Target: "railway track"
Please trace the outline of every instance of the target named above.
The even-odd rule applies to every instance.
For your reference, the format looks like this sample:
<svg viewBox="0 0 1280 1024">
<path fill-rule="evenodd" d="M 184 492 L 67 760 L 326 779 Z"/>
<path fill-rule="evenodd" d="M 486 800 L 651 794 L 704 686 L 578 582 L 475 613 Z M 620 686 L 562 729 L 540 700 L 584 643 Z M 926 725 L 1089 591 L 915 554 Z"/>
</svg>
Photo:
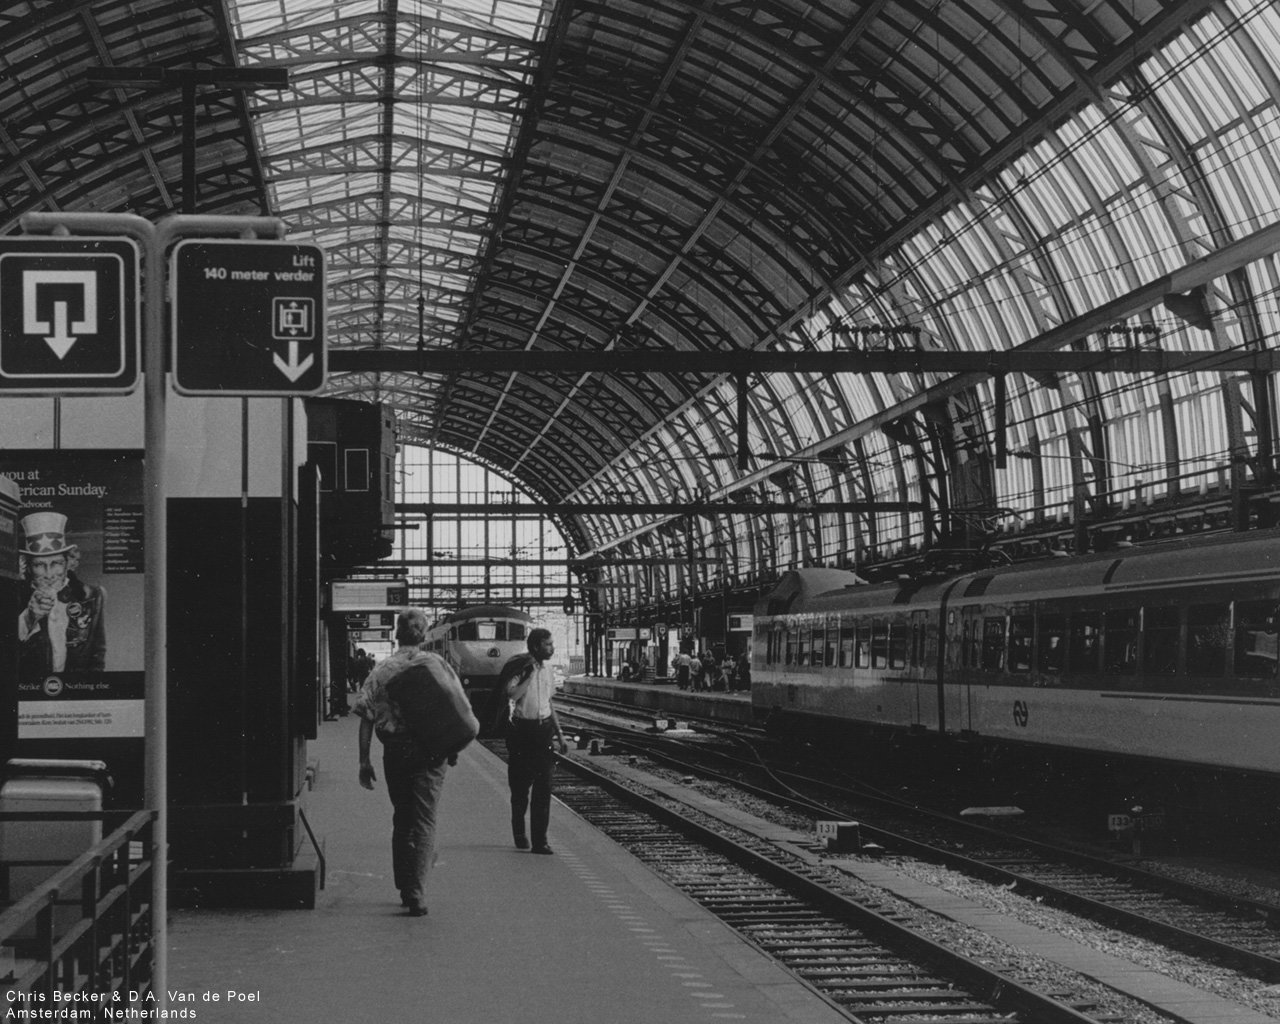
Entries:
<svg viewBox="0 0 1280 1024">
<path fill-rule="evenodd" d="M 807 776 L 791 766 L 777 767 L 708 747 L 705 742 L 692 744 L 598 724 L 594 727 L 619 747 L 645 755 L 678 771 L 693 773 L 744 790 L 788 810 L 818 818 L 858 820 L 862 837 L 888 850 L 946 866 L 1088 918 L 1158 942 L 1188 954 L 1222 964 L 1269 983 L 1280 981 L 1280 906 L 1250 900 L 1127 865 L 974 824 L 937 812 Z"/>
<path fill-rule="evenodd" d="M 867 1024 L 900 1024 L 924 1020 L 937 1024 L 1120 1024 L 1125 1018 L 1109 1013 L 1089 1014 L 1094 1005 L 1086 997 L 1041 992 L 1024 979 L 987 966 L 934 941 L 905 923 L 830 886 L 821 867 L 786 855 L 771 843 L 700 821 L 617 782 L 575 759 L 560 759 L 573 780 L 559 779 L 555 795 L 562 801 L 799 978 L 854 1020 Z"/>
</svg>

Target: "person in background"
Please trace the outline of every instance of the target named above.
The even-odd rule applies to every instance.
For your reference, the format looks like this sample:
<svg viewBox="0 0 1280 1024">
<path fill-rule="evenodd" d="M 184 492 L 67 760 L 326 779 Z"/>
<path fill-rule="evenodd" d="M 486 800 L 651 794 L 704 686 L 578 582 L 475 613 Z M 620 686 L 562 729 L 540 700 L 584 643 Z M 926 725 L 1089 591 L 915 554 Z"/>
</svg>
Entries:
<svg viewBox="0 0 1280 1024">
<path fill-rule="evenodd" d="M 672 660 L 672 666 L 677 686 L 681 690 L 689 690 L 691 685 L 691 673 L 692 659 L 688 653 L 681 649 Z"/>
<path fill-rule="evenodd" d="M 370 760 L 371 737 L 376 733 L 383 746 L 384 777 L 393 808 L 392 859 L 395 885 L 410 916 L 425 916 L 428 912 L 424 894 L 429 873 L 434 865 L 437 809 L 447 769 L 447 758 L 429 754 L 403 723 L 394 704 L 387 697 L 386 686 L 394 677 L 413 665 L 426 664 L 433 673 L 452 671 L 440 656 L 420 650 L 429 623 L 423 610 L 409 607 L 397 616 L 395 637 L 400 647 L 372 670 L 361 686 L 353 710 L 360 719 L 358 777 L 362 787 L 372 791 L 377 776 Z"/>
<path fill-rule="evenodd" d="M 751 687 L 751 659 L 749 651 L 744 651 L 737 656 L 736 688 L 740 691 L 749 691 Z"/>
<path fill-rule="evenodd" d="M 720 688 L 719 681 L 720 675 L 719 666 L 710 650 L 705 650 L 701 656 L 701 681 L 699 689 L 705 692 Z"/>
<path fill-rule="evenodd" d="M 555 650 L 550 631 L 534 627 L 527 636 L 528 653 L 508 660 L 500 676 L 498 685 L 512 704 L 511 722 L 507 735 L 508 771 L 513 839 L 517 849 L 529 849 L 531 839 L 533 854 L 553 854 L 548 842 L 548 833 L 554 764 L 553 739 L 561 754 L 568 751 L 551 699 L 556 685 L 550 660 Z M 526 811 L 529 817 L 529 832 L 525 827 Z"/>
</svg>

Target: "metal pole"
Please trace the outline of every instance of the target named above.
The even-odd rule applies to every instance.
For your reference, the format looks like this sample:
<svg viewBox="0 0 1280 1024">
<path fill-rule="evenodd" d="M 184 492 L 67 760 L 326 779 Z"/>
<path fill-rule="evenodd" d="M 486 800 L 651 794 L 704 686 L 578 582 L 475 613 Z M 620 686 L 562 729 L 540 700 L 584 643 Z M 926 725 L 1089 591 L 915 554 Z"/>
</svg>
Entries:
<svg viewBox="0 0 1280 1024">
<path fill-rule="evenodd" d="M 163 242 L 155 231 L 145 273 L 144 396 L 144 570 L 146 659 L 144 716 L 145 728 L 145 801 L 157 813 L 154 842 L 152 915 L 155 944 L 152 987 L 160 1011 L 167 1007 L 168 820 L 167 765 L 167 495 L 165 465 L 167 453 L 165 346 L 165 274 Z"/>
<path fill-rule="evenodd" d="M 183 189 L 182 202 L 184 215 L 197 213 L 196 188 L 196 82 L 194 76 L 188 75 L 182 78 L 183 115 L 182 134 L 183 174 Z"/>
</svg>

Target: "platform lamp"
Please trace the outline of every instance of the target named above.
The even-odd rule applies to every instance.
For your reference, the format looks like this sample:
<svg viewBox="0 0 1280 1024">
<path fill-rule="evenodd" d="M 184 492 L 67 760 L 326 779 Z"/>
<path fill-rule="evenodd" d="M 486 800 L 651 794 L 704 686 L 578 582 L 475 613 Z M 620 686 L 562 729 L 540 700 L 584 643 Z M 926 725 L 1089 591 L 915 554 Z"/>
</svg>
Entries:
<svg viewBox="0 0 1280 1024">
<path fill-rule="evenodd" d="M 257 68 L 215 67 L 205 68 L 171 68 L 158 65 L 147 65 L 139 67 L 115 67 L 101 66 L 87 69 L 86 80 L 94 86 L 150 86 L 162 89 L 181 88 L 183 99 L 182 133 L 183 181 L 182 213 L 189 214 L 196 213 L 196 90 L 198 86 L 225 89 L 287 88 L 289 84 L 288 69 L 267 67 Z"/>
</svg>

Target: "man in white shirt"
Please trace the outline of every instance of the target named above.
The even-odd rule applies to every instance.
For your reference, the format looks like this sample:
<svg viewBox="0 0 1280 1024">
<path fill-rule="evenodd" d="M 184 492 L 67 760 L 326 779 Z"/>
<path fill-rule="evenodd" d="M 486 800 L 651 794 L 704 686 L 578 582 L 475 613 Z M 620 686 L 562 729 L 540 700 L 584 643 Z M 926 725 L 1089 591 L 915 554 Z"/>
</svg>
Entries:
<svg viewBox="0 0 1280 1024">
<path fill-rule="evenodd" d="M 551 700 L 555 687 L 554 672 L 549 660 L 554 653 L 554 644 L 548 629 L 536 628 L 529 632 L 527 640 L 528 654 L 512 658 L 504 667 L 500 683 L 512 707 L 511 723 L 507 734 L 508 766 L 513 837 L 517 849 L 529 849 L 531 836 L 533 854 L 553 854 L 547 841 L 554 763 L 553 738 L 561 753 L 568 752 Z M 525 832 L 526 810 L 529 814 L 530 833 Z"/>
</svg>

